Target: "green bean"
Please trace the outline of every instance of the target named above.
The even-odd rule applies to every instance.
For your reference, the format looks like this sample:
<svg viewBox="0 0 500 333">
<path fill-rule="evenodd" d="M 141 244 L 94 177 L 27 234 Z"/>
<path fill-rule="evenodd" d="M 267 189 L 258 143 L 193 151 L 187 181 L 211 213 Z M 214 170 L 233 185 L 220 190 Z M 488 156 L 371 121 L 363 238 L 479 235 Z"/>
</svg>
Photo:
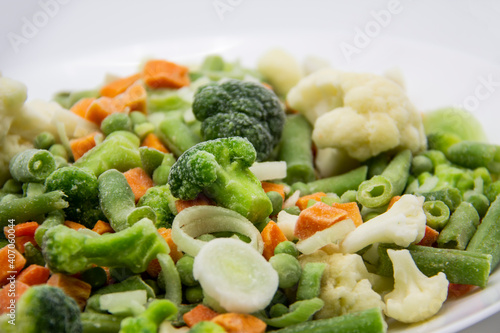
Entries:
<svg viewBox="0 0 500 333">
<path fill-rule="evenodd" d="M 418 155 L 413 158 L 411 166 L 411 172 L 412 174 L 417 176 L 423 172 L 432 172 L 434 168 L 434 166 L 432 160 L 428 157 L 424 155 Z"/>
<path fill-rule="evenodd" d="M 298 182 L 292 185 L 292 192 L 299 189 L 302 196 L 318 192 L 334 193 L 340 196 L 345 192 L 349 190 L 356 190 L 361 183 L 366 180 L 368 166 L 362 166 L 343 174 L 326 178 L 307 183 Z"/>
<path fill-rule="evenodd" d="M 17 194 L 22 192 L 22 183 L 19 182 L 13 179 L 9 179 L 3 184 L 2 191 L 6 193 Z"/>
<path fill-rule="evenodd" d="M 497 145 L 470 141 L 462 141 L 449 147 L 446 153 L 447 158 L 452 162 L 465 167 L 469 168 L 486 167 L 491 172 L 496 173 L 500 173 L 500 146 Z"/>
<path fill-rule="evenodd" d="M 427 136 L 428 145 L 429 149 L 434 150 L 438 150 L 442 152 L 448 157 L 447 153 L 449 148 L 453 145 L 462 141 L 459 136 L 451 133 L 433 133 Z"/>
<path fill-rule="evenodd" d="M 49 213 L 46 218 L 43 222 L 43 223 L 39 225 L 35 232 L 35 240 L 38 244 L 42 244 L 43 240 L 43 237 L 45 233 L 49 228 L 59 225 L 64 224 L 65 220 L 65 216 L 63 212 L 60 210 L 56 210 Z"/>
<path fill-rule="evenodd" d="M 49 149 L 52 145 L 56 143 L 56 140 L 53 134 L 45 131 L 46 132 L 42 132 L 35 137 L 34 142 L 34 147 L 37 149 Z"/>
<path fill-rule="evenodd" d="M 498 181 L 495 181 L 486 186 L 484 190 L 484 193 L 490 202 L 491 202 L 495 201 L 496 197 L 500 194 L 500 180 L 496 180 Z"/>
<path fill-rule="evenodd" d="M 415 245 L 410 245 L 408 249 L 416 265 L 423 274 L 430 277 L 435 275 L 440 272 L 444 272 L 447 278 L 450 283 L 467 284 L 475 285 L 481 287 L 485 287 L 488 281 L 490 270 L 492 256 L 488 254 L 478 253 L 467 250 L 446 249 Z M 392 244 L 379 244 L 378 248 L 379 260 L 377 274 L 390 277 L 393 276 L 393 271 L 392 264 L 387 253 L 387 249 L 402 249 Z"/>
<path fill-rule="evenodd" d="M 385 169 L 388 165 L 390 161 L 390 157 L 389 155 L 385 153 L 381 153 L 367 160 L 365 163 L 368 167 L 368 178 L 372 178 L 374 176 L 382 174 Z"/>
<path fill-rule="evenodd" d="M 133 125 L 136 125 L 148 122 L 147 116 L 142 112 L 138 111 L 134 111 L 130 113 L 129 112 L 129 117 L 132 122 Z"/>
<path fill-rule="evenodd" d="M 151 176 L 156 168 L 160 166 L 166 154 L 154 148 L 146 147 L 140 147 L 139 150 L 141 161 L 142 167 L 146 172 L 147 174 Z"/>
<path fill-rule="evenodd" d="M 68 153 L 65 147 L 61 144 L 54 144 L 49 148 L 49 152 L 55 157 L 58 156 L 66 160 L 67 161 L 69 157 Z"/>
<path fill-rule="evenodd" d="M 20 182 L 43 182 L 45 178 L 49 176 L 55 169 L 56 165 L 53 155 L 48 151 L 40 149 L 29 149 L 16 154 L 10 161 L 9 168 L 11 176 L 16 180 Z"/>
<path fill-rule="evenodd" d="M 470 241 L 466 249 L 467 251 L 491 255 L 492 256 L 491 265 L 491 271 L 495 268 L 500 260 L 500 241 L 499 243 L 500 235 L 500 197 L 497 197 L 490 206 L 486 214 L 481 223 L 478 227 L 476 232 Z"/>
<path fill-rule="evenodd" d="M 273 210 L 270 216 L 275 216 L 282 210 L 283 202 L 283 198 L 280 193 L 279 193 L 275 191 L 270 191 L 265 194 L 269 197 L 269 198 L 272 204 Z"/>
<path fill-rule="evenodd" d="M 17 224 L 31 220 L 50 212 L 54 210 L 59 210 L 68 207 L 68 203 L 64 199 L 64 193 L 60 191 L 52 191 L 50 192 L 41 194 L 36 196 L 19 198 L 15 198 L 8 200 L 3 199 L 0 206 L 0 229 L 6 227 L 9 223 L 8 221 L 11 219 L 15 220 L 14 224 Z"/>
<path fill-rule="evenodd" d="M 401 195 L 405 188 L 409 175 L 410 165 L 411 167 L 412 154 L 410 150 L 404 150 L 396 155 L 391 161 L 382 174 L 375 176 L 370 179 L 365 181 L 359 186 L 357 194 L 357 201 L 361 203 L 364 206 L 371 208 L 380 207 L 386 205 L 390 201 L 393 196 Z"/>
<path fill-rule="evenodd" d="M 26 267 L 29 265 L 34 264 L 42 266 L 45 266 L 46 263 L 40 250 L 35 247 L 31 242 L 29 242 L 24 244 L 24 254 L 23 254 L 27 262 Z"/>
<path fill-rule="evenodd" d="M 293 256 L 289 254 L 284 253 L 280 253 L 273 256 L 269 259 L 269 262 L 278 274 L 279 280 L 279 288 L 290 288 L 298 283 L 302 272 L 302 269 L 298 260 Z"/>
<path fill-rule="evenodd" d="M 444 153 L 442 151 L 438 150 L 429 149 L 420 154 L 430 159 L 432 163 L 434 168 L 441 164 L 448 164 L 449 162 L 446 157 Z"/>
<path fill-rule="evenodd" d="M 298 257 L 300 253 L 299 252 L 294 242 L 288 241 L 284 241 L 279 243 L 278 244 L 274 250 L 274 255 L 276 255 L 282 253 L 288 254 L 296 258 Z"/>
<path fill-rule="evenodd" d="M 306 263 L 303 268 L 298 285 L 296 299 L 301 300 L 311 299 L 319 296 L 320 292 L 322 275 L 326 267 L 326 263 L 311 262 L 313 263 Z"/>
<path fill-rule="evenodd" d="M 180 277 L 181 283 L 186 286 L 194 286 L 198 285 L 198 283 L 195 279 L 193 275 L 193 268 L 194 260 L 193 256 L 185 255 L 179 259 L 176 263 L 175 265 L 177 270 Z"/>
<path fill-rule="evenodd" d="M 93 289 L 101 287 L 107 284 L 107 276 L 106 271 L 101 267 L 97 266 L 88 269 L 82 272 L 81 271 L 81 275 L 80 279 L 85 282 L 89 284 L 90 284 Z"/>
<path fill-rule="evenodd" d="M 116 131 L 132 131 L 132 122 L 128 114 L 120 112 L 116 112 L 107 116 L 102 122 L 100 128 L 101 130 L 106 136 Z"/>
<path fill-rule="evenodd" d="M 423 208 L 426 218 L 428 226 L 438 231 L 442 230 L 447 224 L 450 218 L 450 210 L 448 206 L 442 201 L 437 200 L 435 201 L 428 201 L 424 202 Z"/>
<path fill-rule="evenodd" d="M 158 254 L 157 258 L 159 262 L 162 269 L 160 273 L 163 277 L 165 294 L 165 298 L 177 305 L 182 304 L 182 293 L 181 280 L 179 274 L 173 261 L 169 254 Z"/>
<path fill-rule="evenodd" d="M 448 223 L 440 233 L 437 241 L 440 247 L 453 249 L 464 250 L 475 232 L 480 221 L 480 218 L 475 208 L 470 203 L 463 201 L 451 216 Z"/>
<path fill-rule="evenodd" d="M 155 127 L 152 123 L 148 122 L 147 122 L 139 124 L 135 125 L 134 124 L 133 131 L 142 141 L 148 134 L 153 133 L 154 133 L 155 129 Z"/>
<path fill-rule="evenodd" d="M 489 207 L 490 203 L 488 199 L 484 194 L 475 192 L 476 191 L 469 191 L 464 194 L 464 200 L 472 204 L 481 218 L 484 217 Z"/>
<path fill-rule="evenodd" d="M 166 111 L 171 112 L 175 110 L 186 110 L 191 106 L 189 102 L 185 101 L 177 92 L 176 90 L 172 90 L 158 90 L 154 92 L 148 94 L 148 101 L 147 99 L 148 107 L 148 111 L 153 113 L 156 112 L 164 112 Z"/>
<path fill-rule="evenodd" d="M 459 190 L 455 188 L 444 188 L 444 189 L 436 191 L 421 193 L 419 195 L 423 196 L 426 201 L 441 201 L 445 203 L 448 207 L 451 213 L 455 210 L 462 201 L 462 196 Z"/>
<path fill-rule="evenodd" d="M 82 312 L 80 316 L 83 329 L 82 333 L 118 333 L 120 329 L 120 325 L 123 318 L 115 315 L 99 313 L 87 312 Z"/>
<path fill-rule="evenodd" d="M 101 208 L 104 214 L 108 219 L 112 228 L 116 231 L 120 231 L 129 227 L 143 218 L 147 218 L 156 223 L 156 214 L 152 208 L 148 206 L 136 207 L 135 202 L 135 197 L 124 175 L 115 169 L 111 169 L 106 171 L 100 175 L 98 179 L 99 187 L 99 196 Z"/>
<path fill-rule="evenodd" d="M 283 313 L 281 316 L 277 316 L 272 318 L 261 318 L 267 325 L 280 328 L 299 324 L 307 321 L 318 311 L 324 306 L 324 301 L 317 297 L 309 299 L 298 301 L 290 305 L 290 307 L 287 313 Z M 280 309 L 281 312 L 285 309 Z"/>
<path fill-rule="evenodd" d="M 182 117 L 176 113 L 167 115 L 165 119 L 160 123 L 157 134 L 170 151 L 178 157 L 185 151 L 201 141 L 201 138 L 189 129 L 188 125 L 183 121 Z"/>
<path fill-rule="evenodd" d="M 24 196 L 27 197 L 31 197 L 39 195 L 44 193 L 45 191 L 45 185 L 42 183 L 24 183 L 22 187 L 23 187 Z"/>
<path fill-rule="evenodd" d="M 312 136 L 312 127 L 304 116 L 297 114 L 287 116 L 283 130 L 281 144 L 279 152 L 279 160 L 286 161 L 287 165 L 287 175 L 284 181 L 289 184 L 300 182 L 307 183 L 316 179 L 313 163 L 312 144 L 311 134 Z"/>
<path fill-rule="evenodd" d="M 273 332 L 280 333 L 339 333 L 352 332 L 375 333 L 381 333 L 386 332 L 387 328 L 382 312 L 380 308 L 373 308 L 366 310 L 357 312 L 331 318 L 309 321 L 281 329 Z"/>
<path fill-rule="evenodd" d="M 153 180 L 156 185 L 163 185 L 167 184 L 170 171 L 171 168 L 175 162 L 176 161 L 174 155 L 170 153 L 164 155 L 164 158 L 160 166 L 157 167 L 154 171 L 152 176 Z"/>
<path fill-rule="evenodd" d="M 356 202 L 357 190 L 349 190 L 345 192 L 344 192 L 340 198 L 340 202 L 343 203 Z"/>
<path fill-rule="evenodd" d="M 272 305 L 269 310 L 269 316 L 270 318 L 274 318 L 282 316 L 288 313 L 289 313 L 289 308 L 283 304 L 279 303 Z"/>
</svg>

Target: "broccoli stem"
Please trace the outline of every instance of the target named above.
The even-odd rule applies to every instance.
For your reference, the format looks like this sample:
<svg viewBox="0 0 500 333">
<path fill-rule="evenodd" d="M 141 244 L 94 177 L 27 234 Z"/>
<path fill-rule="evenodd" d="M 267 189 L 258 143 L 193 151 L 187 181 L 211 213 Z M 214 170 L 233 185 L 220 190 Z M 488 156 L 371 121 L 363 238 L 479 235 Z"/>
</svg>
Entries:
<svg viewBox="0 0 500 333">
<path fill-rule="evenodd" d="M 11 160 L 9 164 L 9 169 L 10 173 L 14 179 L 20 182 L 41 182 L 55 170 L 56 166 L 54 156 L 49 151 L 40 149 L 29 149 L 15 155 Z"/>
<path fill-rule="evenodd" d="M 35 232 L 35 240 L 37 244 L 41 245 L 43 241 L 43 237 L 48 229 L 49 229 L 55 226 L 64 224 L 65 220 L 65 216 L 63 212 L 60 210 L 56 210 L 49 213 L 43 223 L 39 225 Z"/>
</svg>

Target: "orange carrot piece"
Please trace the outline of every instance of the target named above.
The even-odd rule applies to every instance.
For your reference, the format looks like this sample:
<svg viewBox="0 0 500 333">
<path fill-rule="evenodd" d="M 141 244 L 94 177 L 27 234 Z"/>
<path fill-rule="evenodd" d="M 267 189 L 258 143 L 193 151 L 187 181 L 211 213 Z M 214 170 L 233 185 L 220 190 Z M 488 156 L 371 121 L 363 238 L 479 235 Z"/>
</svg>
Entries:
<svg viewBox="0 0 500 333">
<path fill-rule="evenodd" d="M 23 270 L 21 272 L 17 278 L 17 281 L 24 283 L 30 286 L 42 284 L 46 283 L 50 276 L 50 270 L 47 268 L 36 264 L 32 264 Z"/>
<path fill-rule="evenodd" d="M 123 112 L 125 107 L 120 100 L 113 98 L 105 97 L 101 97 L 92 102 L 88 108 L 84 118 L 100 126 L 102 121 L 109 115 L 115 112 Z"/>
<path fill-rule="evenodd" d="M 161 266 L 158 260 L 158 259 L 154 258 L 156 259 L 151 260 L 147 267 L 146 271 L 151 277 L 157 279 L 161 271 Z"/>
<path fill-rule="evenodd" d="M 128 89 L 132 85 L 141 78 L 141 74 L 139 73 L 126 77 L 117 79 L 103 86 L 100 90 L 100 95 L 108 97 L 114 97 L 122 93 Z"/>
<path fill-rule="evenodd" d="M 161 141 L 156 134 L 152 133 L 151 133 L 146 136 L 142 142 L 141 146 L 143 146 L 155 149 L 160 151 L 164 153 L 169 153 L 169 151 L 166 147 Z"/>
<path fill-rule="evenodd" d="M 285 200 L 285 196 L 284 185 L 275 183 L 262 181 L 261 183 L 265 193 L 273 191 L 279 193 Z"/>
<path fill-rule="evenodd" d="M 39 225 L 37 222 L 26 222 L 15 225 L 13 228 L 15 237 L 28 236 L 34 236 L 35 232 Z M 8 233 L 12 233 L 10 227 L 4 227 L 4 233 L 6 237 L 8 237 Z"/>
<path fill-rule="evenodd" d="M 48 279 L 47 284 L 53 286 L 61 288 L 67 295 L 75 299 L 81 310 L 83 310 L 86 304 L 87 299 L 90 297 L 91 289 L 91 285 L 77 278 L 59 273 L 54 274 Z"/>
<path fill-rule="evenodd" d="M 356 227 L 360 226 L 363 222 L 361 214 L 359 208 L 358 204 L 355 202 L 349 202 L 347 203 L 334 203 L 333 202 L 332 207 L 344 210 L 347 212 L 348 216 L 354 223 Z"/>
<path fill-rule="evenodd" d="M 145 64 L 143 72 L 143 79 L 146 85 L 154 89 L 161 88 L 181 88 L 190 84 L 189 75 L 188 76 L 189 68 L 164 60 L 150 60 Z"/>
<path fill-rule="evenodd" d="M 219 315 L 211 320 L 213 322 L 223 327 L 227 333 L 264 333 L 267 325 L 260 319 L 254 316 L 248 314 L 238 313 L 225 313 Z"/>
<path fill-rule="evenodd" d="M 16 276 L 22 270 L 26 263 L 26 259 L 24 257 L 17 249 L 13 248 L 9 244 L 0 249 L 0 286 L 5 285 L 9 280 L 7 279 Z"/>
<path fill-rule="evenodd" d="M 182 210 L 193 206 L 204 205 L 212 205 L 212 201 L 205 196 L 203 195 L 197 195 L 199 196 L 195 199 L 191 200 L 182 200 L 180 199 L 175 201 L 175 205 L 178 213 L 182 211 Z"/>
<path fill-rule="evenodd" d="M 348 214 L 345 210 L 336 208 L 328 205 L 322 202 L 318 202 L 312 206 L 301 211 L 295 227 L 294 234 L 296 236 L 300 239 L 305 239 L 317 232 L 325 229 L 336 223 L 348 218 Z"/>
<path fill-rule="evenodd" d="M 30 286 L 20 281 L 16 281 L 12 284 L 10 283 L 4 286 L 0 291 L 0 314 L 7 313 L 11 312 L 11 310 L 15 311 L 15 305 L 19 299 L 30 287 Z"/>
<path fill-rule="evenodd" d="M 65 225 L 70 228 L 75 230 L 84 229 L 88 229 L 88 228 L 81 224 L 76 222 L 70 221 L 68 221 L 68 220 L 64 222 L 64 226 Z"/>
<path fill-rule="evenodd" d="M 101 235 L 105 233 L 113 233 L 115 232 L 110 225 L 110 224 L 101 220 L 98 220 L 94 226 L 92 230 L 93 231 Z"/>
<path fill-rule="evenodd" d="M 398 201 L 401 197 L 402 196 L 393 196 L 389 202 L 387 209 L 388 210 L 392 207 L 394 203 Z"/>
<path fill-rule="evenodd" d="M 140 84 L 135 84 L 130 86 L 126 91 L 119 95 L 115 97 L 119 105 L 122 105 L 124 111 L 138 111 L 146 113 L 147 109 L 147 93 L 144 87 Z"/>
<path fill-rule="evenodd" d="M 298 199 L 296 203 L 296 207 L 297 206 L 302 210 L 306 209 L 308 204 L 309 200 L 313 200 L 320 201 L 322 197 L 326 196 L 326 193 L 321 192 L 317 192 L 309 195 L 303 196 Z"/>
<path fill-rule="evenodd" d="M 286 237 L 278 226 L 274 221 L 270 221 L 262 231 L 261 234 L 264 244 L 263 256 L 268 260 L 274 255 L 274 251 L 277 245 L 282 242 L 288 239 Z"/>
<path fill-rule="evenodd" d="M 15 242 L 15 246 L 18 251 L 23 254 L 24 254 L 25 250 L 25 245 L 28 243 L 32 243 L 33 245 L 37 245 L 36 241 L 34 237 L 35 236 L 19 236 L 21 237 L 16 237 Z"/>
<path fill-rule="evenodd" d="M 87 111 L 92 103 L 97 99 L 93 97 L 88 97 L 90 98 L 82 98 L 71 107 L 70 110 L 72 112 L 85 119 Z"/>
<path fill-rule="evenodd" d="M 195 307 L 183 315 L 183 319 L 187 326 L 191 327 L 198 323 L 202 321 L 209 321 L 218 316 L 219 314 L 206 306 L 202 304 L 200 304 Z"/>
<path fill-rule="evenodd" d="M 449 283 L 448 288 L 448 294 L 447 299 L 452 299 L 461 297 L 479 287 L 473 285 L 463 284 Z"/>
<path fill-rule="evenodd" d="M 70 147 L 75 161 L 77 160 L 87 152 L 96 146 L 95 137 L 98 132 L 94 132 L 85 136 L 78 138 L 70 140 Z"/>
<path fill-rule="evenodd" d="M 174 262 L 176 262 L 183 256 L 182 252 L 178 250 L 177 246 L 174 242 L 172 238 L 172 229 L 170 228 L 165 228 L 163 227 L 158 229 L 158 232 L 165 240 L 170 249 L 170 253 L 169 253 L 172 258 Z"/>
<path fill-rule="evenodd" d="M 134 194 L 135 198 L 135 202 L 137 203 L 141 197 L 145 194 L 148 189 L 154 186 L 153 180 L 151 178 L 141 167 L 137 167 L 127 171 L 123 173 L 126 179 Z"/>
<path fill-rule="evenodd" d="M 437 240 L 439 236 L 439 232 L 428 226 L 426 226 L 425 231 L 424 237 L 420 241 L 417 245 L 428 246 L 432 246 Z"/>
</svg>

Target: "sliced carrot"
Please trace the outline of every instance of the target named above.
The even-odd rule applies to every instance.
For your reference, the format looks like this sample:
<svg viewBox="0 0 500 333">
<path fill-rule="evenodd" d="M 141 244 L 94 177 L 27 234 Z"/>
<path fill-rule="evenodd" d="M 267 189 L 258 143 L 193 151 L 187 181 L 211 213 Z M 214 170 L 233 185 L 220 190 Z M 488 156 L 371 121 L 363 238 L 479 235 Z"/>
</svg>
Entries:
<svg viewBox="0 0 500 333">
<path fill-rule="evenodd" d="M 82 98 L 71 107 L 70 110 L 72 112 L 85 119 L 87 111 L 92 103 L 97 99 L 93 97 L 88 97 L 90 98 Z"/>
<path fill-rule="evenodd" d="M 439 232 L 428 226 L 426 226 L 425 231 L 424 237 L 420 241 L 417 245 L 428 246 L 432 246 L 437 240 L 439 236 Z"/>
<path fill-rule="evenodd" d="M 297 201 L 296 204 L 300 209 L 301 210 L 302 210 L 306 209 L 308 204 L 309 200 L 313 200 L 320 201 L 322 197 L 326 196 L 326 193 L 321 192 L 317 192 L 312 194 L 300 197 Z"/>
<path fill-rule="evenodd" d="M 387 209 L 388 210 L 392 207 L 394 203 L 398 201 L 401 197 L 402 196 L 393 196 L 389 202 Z"/>
<path fill-rule="evenodd" d="M 198 323 L 202 321 L 209 321 L 218 316 L 219 314 L 206 306 L 202 304 L 200 304 L 195 307 L 183 315 L 183 319 L 187 326 L 191 327 Z"/>
<path fill-rule="evenodd" d="M 18 250 L 14 248 L 9 244 L 0 249 L 0 286 L 4 285 L 9 281 L 8 278 L 14 277 L 21 272 L 26 263 L 26 260 L 22 254 Z"/>
<path fill-rule="evenodd" d="M 199 196 L 195 199 L 191 200 L 182 200 L 180 199 L 175 201 L 175 205 L 178 213 L 182 211 L 182 210 L 193 206 L 204 205 L 213 205 L 212 201 L 205 196 L 203 195 L 197 195 Z"/>
<path fill-rule="evenodd" d="M 150 60 L 145 64 L 143 72 L 143 79 L 146 85 L 154 89 L 161 88 L 181 88 L 190 84 L 189 76 L 188 74 L 189 70 L 187 67 L 176 64 L 175 63 L 163 60 Z"/>
<path fill-rule="evenodd" d="M 84 229 L 88 229 L 88 228 L 81 224 L 76 222 L 70 221 L 65 221 L 64 224 L 65 225 L 70 228 L 76 230 Z"/>
<path fill-rule="evenodd" d="M 21 237 L 16 237 L 15 242 L 15 246 L 18 251 L 23 254 L 24 254 L 25 250 L 25 245 L 28 243 L 32 243 L 33 245 L 37 245 L 36 241 L 34 237 L 35 236 L 19 236 Z"/>
<path fill-rule="evenodd" d="M 11 311 L 15 313 L 15 305 L 20 298 L 31 286 L 19 281 L 17 281 L 12 284 L 10 283 L 4 286 L 0 291 L 0 314 L 7 313 L 11 312 Z"/>
<path fill-rule="evenodd" d="M 134 111 L 138 111 L 146 113 L 147 109 L 147 93 L 144 87 L 140 84 L 134 84 L 121 94 L 115 97 L 119 104 L 123 106 L 123 111 L 127 112 Z"/>
<path fill-rule="evenodd" d="M 142 167 L 137 167 L 127 171 L 123 173 L 126 179 L 134 194 L 135 198 L 135 202 L 137 203 L 141 197 L 145 194 L 148 189 L 154 186 L 153 180 L 151 178 Z"/>
<path fill-rule="evenodd" d="M 115 112 L 124 112 L 124 106 L 122 101 L 114 98 L 105 97 L 101 97 L 92 102 L 88 108 L 84 118 L 100 126 L 102 121 L 109 115 Z"/>
<path fill-rule="evenodd" d="M 24 222 L 26 223 L 21 223 L 14 226 L 13 228 L 13 234 L 14 232 L 15 237 L 28 236 L 34 236 L 35 232 L 39 225 L 37 222 Z M 6 237 L 8 237 L 8 233 L 12 233 L 10 230 L 12 230 L 12 228 L 8 227 L 4 227 L 4 233 Z"/>
<path fill-rule="evenodd" d="M 61 288 L 67 295 L 75 299 L 81 310 L 83 310 L 86 304 L 87 299 L 90 297 L 91 289 L 91 285 L 83 281 L 73 277 L 59 273 L 54 274 L 48 279 L 47 284 L 53 286 Z"/>
<path fill-rule="evenodd" d="M 47 268 L 36 264 L 32 264 L 23 270 L 21 272 L 17 278 L 17 281 L 24 283 L 30 286 L 42 284 L 46 283 L 50 276 L 50 270 Z"/>
<path fill-rule="evenodd" d="M 300 239 L 305 239 L 311 236 L 318 231 L 323 230 L 338 222 L 348 218 L 348 214 L 345 210 L 336 208 L 328 205 L 322 202 L 318 202 L 312 206 L 301 211 L 296 223 L 294 234 L 296 236 Z"/>
<path fill-rule="evenodd" d="M 143 146 L 155 149 L 165 153 L 169 153 L 169 151 L 166 147 L 161 141 L 156 134 L 152 133 L 151 133 L 146 136 L 142 142 L 141 146 Z"/>
<path fill-rule="evenodd" d="M 92 230 L 93 231 L 101 235 L 105 233 L 113 233 L 115 232 L 110 225 L 110 224 L 101 220 L 98 220 L 94 226 Z"/>
<path fill-rule="evenodd" d="M 333 202 L 332 207 L 344 210 L 347 212 L 348 216 L 354 223 L 356 227 L 360 226 L 363 222 L 361 214 L 359 208 L 358 204 L 355 202 L 349 202 L 347 203 L 334 203 Z"/>
<path fill-rule="evenodd" d="M 269 182 L 261 181 L 262 187 L 266 193 L 269 192 L 273 191 L 279 193 L 285 200 L 285 194 L 284 185 L 280 184 L 273 183 Z"/>
<path fill-rule="evenodd" d="M 78 138 L 70 140 L 70 147 L 75 161 L 79 159 L 82 156 L 88 151 L 95 147 L 96 145 L 95 137 L 98 132 L 94 132 L 85 136 Z"/>
<path fill-rule="evenodd" d="M 274 255 L 274 251 L 277 245 L 282 242 L 288 240 L 284 234 L 278 226 L 275 221 L 270 221 L 262 231 L 261 234 L 264 244 L 263 256 L 268 260 Z"/>
<path fill-rule="evenodd" d="M 463 284 L 449 283 L 448 288 L 448 299 L 458 298 L 461 297 L 479 287 L 473 285 Z"/>
<path fill-rule="evenodd" d="M 100 95 L 108 97 L 114 97 L 124 92 L 132 85 L 141 78 L 141 74 L 139 73 L 126 77 L 117 79 L 103 86 L 100 90 Z"/>
<path fill-rule="evenodd" d="M 213 322 L 223 327 L 227 333 L 264 333 L 267 325 L 260 319 L 254 316 L 248 314 L 238 313 L 225 313 L 219 315 L 211 320 Z"/>
<path fill-rule="evenodd" d="M 183 256 L 182 252 L 178 250 L 177 246 L 174 242 L 172 238 L 172 229 L 168 228 L 158 228 L 158 233 L 164 238 L 168 245 L 170 249 L 170 253 L 169 253 L 172 258 L 174 262 L 176 262 Z"/>
</svg>

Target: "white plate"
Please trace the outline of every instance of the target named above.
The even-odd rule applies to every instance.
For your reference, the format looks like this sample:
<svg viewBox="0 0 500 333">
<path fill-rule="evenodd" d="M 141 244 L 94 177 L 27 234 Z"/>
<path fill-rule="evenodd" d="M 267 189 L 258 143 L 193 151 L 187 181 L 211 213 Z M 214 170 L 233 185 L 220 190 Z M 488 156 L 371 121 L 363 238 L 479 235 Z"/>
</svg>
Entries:
<svg viewBox="0 0 500 333">
<path fill-rule="evenodd" d="M 500 102 L 500 5 L 494 1 L 412 1 L 408 0 L 368 1 L 305 1 L 273 0 L 109 1 L 34 0 L 20 1 L 0 0 L 0 70 L 2 74 L 26 82 L 30 98 L 50 98 L 57 90 L 90 88 L 99 85 L 106 72 L 125 75 L 133 73 L 144 57 L 158 57 L 183 62 L 194 62 L 211 53 L 219 53 L 230 59 L 240 58 L 246 65 L 254 65 L 259 55 L 270 47 L 281 46 L 302 59 L 307 55 L 316 55 L 329 60 L 332 65 L 341 69 L 381 73 L 397 66 L 405 76 L 409 97 L 422 112 L 446 105 L 462 105 L 468 107 L 482 122 L 492 142 L 500 143 L 500 131 L 496 130 L 500 117 L 497 113 Z M 465 298 L 448 303 L 439 314 L 430 321 L 402 329 L 406 332 L 455 332 L 468 327 L 500 311 L 500 270 L 491 276 L 488 287 Z M 480 325 L 481 329 L 496 331 L 500 324 L 500 315 L 495 315 Z M 398 331 L 401 327 L 391 327 L 391 331 Z"/>
</svg>

